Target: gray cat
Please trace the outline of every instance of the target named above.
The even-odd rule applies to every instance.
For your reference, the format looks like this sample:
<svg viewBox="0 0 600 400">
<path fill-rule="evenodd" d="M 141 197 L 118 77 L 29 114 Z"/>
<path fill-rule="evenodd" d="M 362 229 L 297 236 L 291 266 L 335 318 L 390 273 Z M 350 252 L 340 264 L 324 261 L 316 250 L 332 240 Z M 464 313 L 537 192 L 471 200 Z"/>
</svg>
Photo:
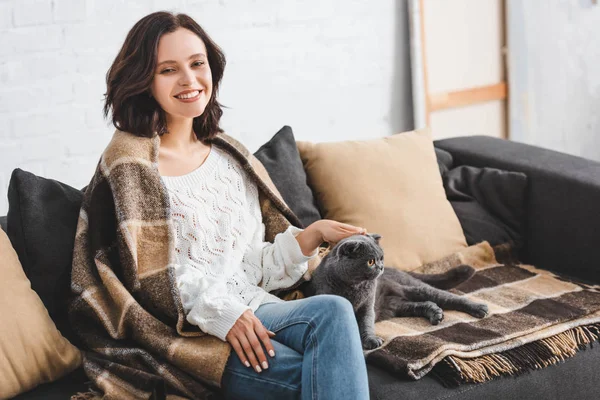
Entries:
<svg viewBox="0 0 600 400">
<path fill-rule="evenodd" d="M 363 348 L 372 349 L 380 346 L 384 341 L 374 333 L 375 322 L 396 317 L 413 316 L 425 317 L 436 326 L 443 318 L 442 308 L 462 311 L 480 319 L 487 315 L 488 308 L 485 304 L 477 303 L 441 289 L 449 289 L 469 279 L 474 273 L 474 269 L 467 265 L 461 265 L 441 274 L 420 274 L 402 271 L 382 265 L 384 253 L 379 244 L 381 236 L 377 234 L 352 235 L 338 242 L 324 258 L 303 290 L 306 296 L 321 294 L 336 294 L 344 297 L 352 303 L 359 327 Z"/>
</svg>

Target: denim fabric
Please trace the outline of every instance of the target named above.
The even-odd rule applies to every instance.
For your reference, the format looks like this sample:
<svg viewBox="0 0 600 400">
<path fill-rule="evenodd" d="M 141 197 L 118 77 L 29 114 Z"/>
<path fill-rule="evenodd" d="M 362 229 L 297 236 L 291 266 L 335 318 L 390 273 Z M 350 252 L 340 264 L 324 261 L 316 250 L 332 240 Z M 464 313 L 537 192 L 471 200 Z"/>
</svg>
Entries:
<svg viewBox="0 0 600 400">
<path fill-rule="evenodd" d="M 349 301 L 342 297 L 331 295 L 319 295 L 308 298 L 283 302 L 262 304 L 254 313 L 266 328 L 277 334 L 271 340 L 275 350 L 275 358 L 267 356 L 269 368 L 259 373 L 241 363 L 237 354 L 233 350 L 227 363 L 222 382 L 223 395 L 228 399 L 321 399 L 326 400 L 345 399 L 369 399 L 369 393 L 367 372 L 358 329 L 352 306 Z"/>
</svg>

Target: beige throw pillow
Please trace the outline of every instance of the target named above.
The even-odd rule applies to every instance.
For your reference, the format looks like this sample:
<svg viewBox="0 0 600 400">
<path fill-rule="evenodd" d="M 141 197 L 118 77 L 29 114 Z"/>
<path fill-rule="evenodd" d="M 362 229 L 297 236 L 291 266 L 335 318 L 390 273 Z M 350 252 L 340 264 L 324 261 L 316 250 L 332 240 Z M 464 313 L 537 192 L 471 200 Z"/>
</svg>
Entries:
<svg viewBox="0 0 600 400">
<path fill-rule="evenodd" d="M 307 174 L 308 182 L 315 194 L 325 218 L 364 227 L 371 233 L 382 234 L 381 244 L 385 252 L 385 265 L 405 270 L 411 270 L 427 262 L 431 262 L 467 247 L 466 240 L 457 216 L 446 197 L 438 167 L 432 140 L 429 130 L 419 130 L 371 140 L 315 143 L 298 141 L 297 146 Z"/>
<path fill-rule="evenodd" d="M 0 395 L 0 399 L 10 398 L 31 389 L 40 384 L 58 379 L 81 365 L 81 352 L 60 334 L 39 297 L 32 289 L 6 233 L 0 228 Z"/>
</svg>

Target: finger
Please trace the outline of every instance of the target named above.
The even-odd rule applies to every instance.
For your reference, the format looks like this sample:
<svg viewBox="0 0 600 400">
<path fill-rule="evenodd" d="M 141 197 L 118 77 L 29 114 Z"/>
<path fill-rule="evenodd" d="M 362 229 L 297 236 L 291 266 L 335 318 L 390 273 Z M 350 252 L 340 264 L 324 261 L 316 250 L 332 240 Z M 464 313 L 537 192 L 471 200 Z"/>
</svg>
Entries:
<svg viewBox="0 0 600 400">
<path fill-rule="evenodd" d="M 362 227 L 355 227 L 354 226 L 353 231 L 358 233 L 360 234 L 362 234 L 366 233 L 366 229 Z"/>
<path fill-rule="evenodd" d="M 247 334 L 250 344 L 255 353 L 256 357 L 260 363 L 260 365 L 263 369 L 267 369 L 268 367 L 267 359 L 260 342 L 259 339 L 254 331 L 249 331 Z"/>
<path fill-rule="evenodd" d="M 250 363 L 256 371 L 256 372 L 260 373 L 262 370 L 256 357 L 253 349 L 252 346 L 245 335 L 240 335 L 238 338 Z"/>
<path fill-rule="evenodd" d="M 340 231 L 340 234 L 346 237 L 359 234 L 362 234 L 362 229 L 357 228 L 349 229 L 345 228 Z"/>
<path fill-rule="evenodd" d="M 351 230 L 358 230 L 363 228 L 359 227 L 349 224 L 344 223 L 340 226 L 343 228 L 345 228 Z"/>
<path fill-rule="evenodd" d="M 342 227 L 342 228 L 346 233 L 353 234 L 358 234 L 363 233 L 364 229 L 365 228 L 350 226 L 352 227 Z"/>
<path fill-rule="evenodd" d="M 269 331 L 263 328 L 262 333 L 259 333 L 259 336 L 268 354 L 272 357 L 276 356 L 275 355 L 274 347 L 273 346 L 270 339 L 269 335 Z"/>
<path fill-rule="evenodd" d="M 238 339 L 234 337 L 230 339 L 230 343 L 240 360 L 246 367 L 250 367 L 251 366 Z"/>
<path fill-rule="evenodd" d="M 268 333 L 270 337 L 272 337 L 276 335 L 276 333 L 269 330 L 267 330 L 267 334 Z"/>
</svg>

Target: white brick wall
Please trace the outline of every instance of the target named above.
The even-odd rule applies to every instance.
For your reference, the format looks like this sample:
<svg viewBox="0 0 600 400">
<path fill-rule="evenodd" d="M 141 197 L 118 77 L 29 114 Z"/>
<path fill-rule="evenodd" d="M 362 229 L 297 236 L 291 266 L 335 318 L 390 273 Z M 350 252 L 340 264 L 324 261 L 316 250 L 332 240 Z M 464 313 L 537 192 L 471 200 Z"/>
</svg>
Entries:
<svg viewBox="0 0 600 400">
<path fill-rule="evenodd" d="M 106 73 L 130 28 L 143 16 L 153 11 L 170 10 L 187 13 L 198 21 L 225 51 L 228 62 L 221 88 L 220 101 L 226 105 L 222 126 L 254 151 L 284 125 L 291 125 L 298 140 L 326 141 L 377 137 L 408 129 L 412 126 L 410 92 L 406 6 L 402 0 L 318 0 L 311 1 L 271 0 L 0 0 L 0 215 L 5 215 L 8 209 L 6 194 L 11 172 L 16 167 L 81 188 L 88 183 L 101 153 L 115 129 L 101 116 Z"/>
</svg>

